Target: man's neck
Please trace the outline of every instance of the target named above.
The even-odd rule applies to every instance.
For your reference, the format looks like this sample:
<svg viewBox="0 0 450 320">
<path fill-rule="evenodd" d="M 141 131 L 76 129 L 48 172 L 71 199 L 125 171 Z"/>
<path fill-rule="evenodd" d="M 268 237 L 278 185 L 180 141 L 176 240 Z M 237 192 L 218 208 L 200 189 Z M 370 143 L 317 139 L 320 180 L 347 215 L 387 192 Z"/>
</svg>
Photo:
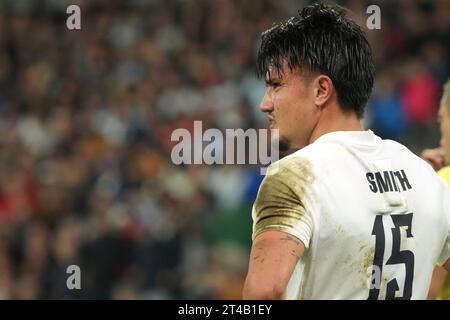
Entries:
<svg viewBox="0 0 450 320">
<path fill-rule="evenodd" d="M 326 118 L 325 114 L 320 118 L 316 126 L 313 131 L 309 141 L 310 145 L 321 136 L 328 133 L 332 132 L 341 131 L 363 131 L 364 128 L 361 122 L 355 114 L 345 115 L 341 113 L 339 116 L 334 115 L 332 120 Z"/>
<path fill-rule="evenodd" d="M 323 113 L 320 118 L 312 133 L 308 144 L 311 144 L 321 136 L 328 133 L 332 132 L 341 131 L 361 131 L 365 130 L 361 122 L 355 114 L 349 115 L 344 115 L 340 110 L 334 114 L 327 114 Z M 282 158 L 296 151 L 301 148 L 295 147 L 291 147 L 291 149 L 280 152 L 281 159 Z"/>
</svg>

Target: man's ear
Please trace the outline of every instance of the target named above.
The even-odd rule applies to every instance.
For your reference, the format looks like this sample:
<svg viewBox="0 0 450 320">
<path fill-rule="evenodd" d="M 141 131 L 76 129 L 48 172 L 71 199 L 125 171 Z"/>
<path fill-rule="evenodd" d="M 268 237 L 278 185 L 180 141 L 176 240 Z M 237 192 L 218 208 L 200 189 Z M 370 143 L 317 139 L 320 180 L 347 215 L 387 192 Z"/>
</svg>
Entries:
<svg viewBox="0 0 450 320">
<path fill-rule="evenodd" d="M 332 80 L 327 76 L 322 74 L 321 74 L 314 79 L 313 83 L 314 97 L 314 101 L 315 105 L 322 109 L 324 108 L 326 104 L 331 98 L 333 94 L 334 88 Z"/>
</svg>

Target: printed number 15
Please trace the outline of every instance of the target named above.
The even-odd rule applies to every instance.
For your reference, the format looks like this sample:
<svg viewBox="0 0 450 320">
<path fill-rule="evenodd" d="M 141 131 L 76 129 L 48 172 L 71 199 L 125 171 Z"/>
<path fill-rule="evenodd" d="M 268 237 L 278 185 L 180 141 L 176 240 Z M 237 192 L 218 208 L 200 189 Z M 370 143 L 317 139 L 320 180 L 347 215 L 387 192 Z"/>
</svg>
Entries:
<svg viewBox="0 0 450 320">
<path fill-rule="evenodd" d="M 413 212 L 405 215 L 390 215 L 395 227 L 391 229 L 392 233 L 392 254 L 386 262 L 386 265 L 391 265 L 404 264 L 406 272 L 404 286 L 403 295 L 400 297 L 396 297 L 395 294 L 399 289 L 398 281 L 394 278 L 387 283 L 386 295 L 386 299 L 393 299 L 410 300 L 412 295 L 412 291 L 414 271 L 414 254 L 409 250 L 400 250 L 401 244 L 401 236 L 400 227 L 406 227 L 406 232 L 407 238 L 413 237 L 412 232 L 412 224 Z M 374 224 L 372 232 L 376 239 L 375 250 L 372 275 L 372 283 L 375 272 L 375 265 L 379 271 L 378 276 L 381 278 L 383 267 L 383 260 L 385 248 L 385 236 L 382 215 L 377 215 Z M 379 296 L 380 288 L 378 287 L 370 288 L 368 300 L 376 300 Z"/>
</svg>

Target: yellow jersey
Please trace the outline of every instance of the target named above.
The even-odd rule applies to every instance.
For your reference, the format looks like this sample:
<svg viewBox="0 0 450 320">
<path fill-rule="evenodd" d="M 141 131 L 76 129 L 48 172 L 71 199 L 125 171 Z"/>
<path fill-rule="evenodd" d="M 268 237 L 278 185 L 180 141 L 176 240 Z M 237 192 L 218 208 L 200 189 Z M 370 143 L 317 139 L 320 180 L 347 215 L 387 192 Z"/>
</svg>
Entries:
<svg viewBox="0 0 450 320">
<path fill-rule="evenodd" d="M 450 165 L 448 166 L 447 166 L 438 171 L 437 174 L 441 177 L 450 185 Z"/>
<path fill-rule="evenodd" d="M 446 280 L 442 289 L 438 296 L 438 299 L 446 300 L 450 300 L 450 275 L 448 275 Z M 450 165 L 443 168 L 436 173 L 445 180 L 449 185 L 450 187 Z"/>
</svg>

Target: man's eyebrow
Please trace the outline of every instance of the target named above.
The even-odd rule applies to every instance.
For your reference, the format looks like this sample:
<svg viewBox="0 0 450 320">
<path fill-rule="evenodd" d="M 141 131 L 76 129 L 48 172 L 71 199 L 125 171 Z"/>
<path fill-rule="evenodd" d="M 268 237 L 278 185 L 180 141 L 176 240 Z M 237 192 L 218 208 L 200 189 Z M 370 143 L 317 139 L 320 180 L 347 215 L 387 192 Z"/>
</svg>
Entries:
<svg viewBox="0 0 450 320">
<path fill-rule="evenodd" d="M 281 83 L 281 79 L 275 78 L 265 78 L 265 81 L 266 85 L 276 85 Z"/>
</svg>

